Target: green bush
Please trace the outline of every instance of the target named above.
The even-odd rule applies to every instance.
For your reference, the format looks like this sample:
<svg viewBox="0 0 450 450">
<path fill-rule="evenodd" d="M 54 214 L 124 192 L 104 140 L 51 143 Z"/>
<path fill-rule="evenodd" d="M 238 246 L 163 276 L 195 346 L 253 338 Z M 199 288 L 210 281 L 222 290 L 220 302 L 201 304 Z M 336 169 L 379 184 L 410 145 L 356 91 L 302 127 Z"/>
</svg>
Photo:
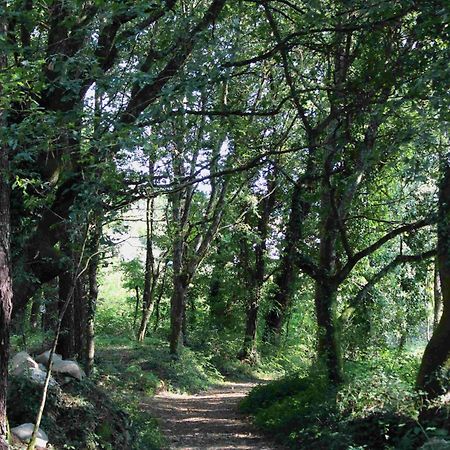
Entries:
<svg viewBox="0 0 450 450">
<path fill-rule="evenodd" d="M 255 387 L 245 399 L 240 403 L 240 410 L 245 413 L 253 414 L 262 409 L 267 408 L 272 405 L 287 397 L 292 396 L 308 388 L 310 382 L 308 378 L 300 377 L 300 374 L 293 374 L 279 380 Z"/>
<path fill-rule="evenodd" d="M 296 445 L 304 445 L 308 442 L 316 440 L 320 437 L 328 442 L 328 448 L 339 448 L 330 446 L 336 435 L 332 428 L 327 426 L 333 422 L 336 411 L 335 396 L 335 390 L 329 386 L 324 377 L 318 372 L 305 377 L 295 374 L 254 388 L 247 397 L 240 404 L 241 411 L 252 414 L 256 425 L 263 430 L 281 440 Z"/>
<path fill-rule="evenodd" d="M 256 426 L 295 448 L 315 449 L 398 448 L 416 448 L 437 431 L 439 437 L 448 429 L 447 422 L 435 420 L 437 416 L 444 417 L 445 413 L 437 414 L 433 412 L 432 417 L 419 416 L 419 408 L 423 405 L 419 396 L 413 388 L 420 358 L 412 353 L 385 350 L 381 352 L 371 351 L 360 355 L 359 360 L 347 363 L 345 369 L 347 382 L 343 384 L 337 389 L 328 385 L 321 370 L 314 367 L 308 376 L 304 376 L 300 373 L 289 375 L 279 380 L 254 388 L 240 405 L 241 411 L 252 415 Z"/>
</svg>

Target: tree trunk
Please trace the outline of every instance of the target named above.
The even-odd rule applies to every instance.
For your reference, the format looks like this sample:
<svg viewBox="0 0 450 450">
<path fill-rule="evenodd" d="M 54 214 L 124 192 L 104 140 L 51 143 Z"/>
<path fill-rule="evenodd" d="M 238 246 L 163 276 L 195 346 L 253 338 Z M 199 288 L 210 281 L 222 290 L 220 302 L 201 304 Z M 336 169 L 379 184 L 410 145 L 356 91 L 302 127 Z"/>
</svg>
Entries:
<svg viewBox="0 0 450 450">
<path fill-rule="evenodd" d="M 36 298 L 36 295 L 32 303 L 30 314 L 29 322 L 30 326 L 32 329 L 36 329 L 38 327 L 39 321 L 39 315 L 41 303 L 42 298 Z"/>
<path fill-rule="evenodd" d="M 336 325 L 335 312 L 337 297 L 337 288 L 330 282 L 325 280 L 322 282 L 316 281 L 315 294 L 315 305 L 318 330 L 318 355 L 320 360 L 324 363 L 329 379 L 333 384 L 337 384 L 341 383 L 343 379 L 342 368 L 342 364 L 338 331 Z"/>
<path fill-rule="evenodd" d="M 74 355 L 77 355 L 79 359 L 82 359 L 85 347 L 86 311 L 87 304 L 86 285 L 86 277 L 84 273 L 77 279 L 74 295 L 73 306 L 74 304 L 74 326 L 73 331 Z"/>
<path fill-rule="evenodd" d="M 133 322 L 133 330 L 135 330 L 137 321 L 140 303 L 139 287 L 137 286 L 135 286 L 135 308 Z"/>
<path fill-rule="evenodd" d="M 9 165 L 9 159 L 7 147 L 2 145 L 0 148 L 0 450 L 8 449 L 8 447 L 7 398 L 8 366 L 10 345 L 10 328 L 12 308 L 12 300 L 13 292 L 12 288 L 11 257 L 10 241 L 11 237 L 10 204 Z M 4 17 L 0 19 L 0 36 L 6 40 L 7 26 L 7 22 Z M 3 70 L 7 65 L 7 57 L 3 50 L 0 54 L 0 68 Z M 4 126 L 6 122 L 4 111 L 0 110 L 0 126 Z M 2 89 L 0 85 L 0 96 Z"/>
<path fill-rule="evenodd" d="M 240 359 L 249 361 L 250 363 L 254 363 L 258 361 L 257 346 L 257 335 L 258 315 L 261 293 L 259 288 L 255 288 L 254 293 L 249 293 L 251 300 L 247 307 L 246 316 L 246 324 L 243 347 L 238 356 Z"/>
<path fill-rule="evenodd" d="M 95 347 L 95 317 L 98 295 L 98 285 L 97 274 L 100 258 L 99 251 L 102 229 L 101 214 L 96 219 L 96 221 L 90 240 L 89 251 L 91 257 L 88 268 L 88 289 L 86 319 L 86 331 L 85 342 L 86 346 L 85 355 L 85 365 L 86 373 L 89 377 L 94 367 Z"/>
<path fill-rule="evenodd" d="M 332 384 L 340 384 L 343 379 L 343 372 L 338 329 L 336 321 L 336 309 L 338 285 L 332 281 L 329 275 L 334 274 L 336 269 L 336 258 L 337 226 L 336 212 L 333 206 L 333 192 L 327 176 L 322 183 L 321 206 L 320 242 L 319 253 L 319 266 L 324 275 L 316 279 L 315 288 L 315 306 L 318 329 L 318 358 L 325 366 L 329 380 Z M 326 161 L 325 166 L 325 173 L 331 173 L 330 161 Z"/>
<path fill-rule="evenodd" d="M 62 355 L 63 359 L 69 359 L 73 357 L 74 345 L 73 341 L 74 331 L 74 318 L 73 295 L 66 308 L 61 325 L 61 331 L 56 350 L 56 352 Z M 61 310 L 67 301 L 69 293 L 71 292 L 73 281 L 72 277 L 73 275 L 70 270 L 59 276 L 59 299 L 58 304 L 59 314 L 61 314 Z"/>
<path fill-rule="evenodd" d="M 170 348 L 170 353 L 175 356 L 178 355 L 183 345 L 183 317 L 185 312 L 187 288 L 186 278 L 184 275 L 175 272 L 173 278 L 173 291 L 171 299 L 171 325 Z"/>
<path fill-rule="evenodd" d="M 439 267 L 438 260 L 437 257 L 435 261 L 434 274 L 434 287 L 433 292 L 434 290 L 433 321 L 433 331 L 437 328 L 439 322 L 442 314 L 443 305 L 442 298 L 442 294 L 439 276 Z"/>
<path fill-rule="evenodd" d="M 163 297 L 165 288 L 167 275 L 167 260 L 164 266 L 162 277 L 162 280 L 159 286 L 159 291 L 155 304 L 155 319 L 153 329 L 155 333 L 158 328 L 161 316 L 160 311 L 160 305 L 162 298 Z"/>
<path fill-rule="evenodd" d="M 0 152 L 0 449 L 7 449 L 7 412 L 6 407 L 8 370 L 10 327 L 12 308 L 12 291 L 11 268 L 10 235 L 10 219 L 9 186 L 8 173 L 9 169 L 7 149 L 1 147 Z"/>
<path fill-rule="evenodd" d="M 421 363 L 417 379 L 417 387 L 421 390 L 427 393 L 430 399 L 444 393 L 450 389 L 448 375 L 443 377 L 445 371 L 449 371 L 450 355 L 450 159 L 450 155 L 446 155 L 445 159 L 441 162 L 442 166 L 443 176 L 439 192 L 439 209 L 437 254 L 439 274 L 441 285 L 443 309 L 441 318 L 425 350 Z"/>
<path fill-rule="evenodd" d="M 56 292 L 57 290 L 57 280 L 53 280 L 51 283 L 52 291 L 49 296 L 47 291 L 44 295 L 46 295 L 45 304 L 45 308 L 43 314 L 43 331 L 50 331 L 56 329 L 58 317 L 58 301 Z"/>
</svg>

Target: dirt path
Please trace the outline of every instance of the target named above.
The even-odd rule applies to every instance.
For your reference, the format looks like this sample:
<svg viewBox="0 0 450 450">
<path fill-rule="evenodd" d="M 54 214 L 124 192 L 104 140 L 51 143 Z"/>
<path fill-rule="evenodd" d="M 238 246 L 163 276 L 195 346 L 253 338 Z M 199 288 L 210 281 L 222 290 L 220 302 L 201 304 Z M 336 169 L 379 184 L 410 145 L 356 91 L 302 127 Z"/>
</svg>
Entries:
<svg viewBox="0 0 450 450">
<path fill-rule="evenodd" d="M 238 403 L 255 384 L 249 383 L 235 383 L 227 382 L 223 386 L 195 395 L 179 395 L 164 392 L 145 400 L 142 405 L 159 419 L 161 429 L 167 439 L 170 449 L 196 450 L 213 449 L 219 450 L 235 449 L 248 450 L 252 449 L 265 450 L 275 450 L 280 448 L 261 437 L 243 415 L 239 414 L 237 410 Z"/>
</svg>

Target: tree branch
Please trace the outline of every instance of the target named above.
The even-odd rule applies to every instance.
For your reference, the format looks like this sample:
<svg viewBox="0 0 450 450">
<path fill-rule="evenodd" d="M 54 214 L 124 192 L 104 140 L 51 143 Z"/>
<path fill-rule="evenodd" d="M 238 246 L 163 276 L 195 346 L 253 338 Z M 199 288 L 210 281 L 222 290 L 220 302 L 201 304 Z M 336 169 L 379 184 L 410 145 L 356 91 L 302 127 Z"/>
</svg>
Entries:
<svg viewBox="0 0 450 450">
<path fill-rule="evenodd" d="M 348 261 L 342 269 L 333 277 L 338 284 L 342 283 L 347 277 L 356 264 L 362 259 L 373 253 L 390 240 L 403 233 L 416 230 L 435 223 L 436 219 L 433 217 L 429 217 L 413 223 L 404 225 L 391 231 L 363 250 L 357 253 L 351 258 Z"/>
<path fill-rule="evenodd" d="M 354 300 L 355 304 L 363 300 L 368 293 L 375 285 L 377 283 L 392 270 L 396 267 L 403 264 L 407 263 L 418 262 L 423 261 L 432 257 L 436 255 L 436 249 L 433 249 L 419 254 L 413 255 L 399 255 L 393 260 L 385 266 L 369 280 L 363 288 L 359 291 Z"/>
</svg>

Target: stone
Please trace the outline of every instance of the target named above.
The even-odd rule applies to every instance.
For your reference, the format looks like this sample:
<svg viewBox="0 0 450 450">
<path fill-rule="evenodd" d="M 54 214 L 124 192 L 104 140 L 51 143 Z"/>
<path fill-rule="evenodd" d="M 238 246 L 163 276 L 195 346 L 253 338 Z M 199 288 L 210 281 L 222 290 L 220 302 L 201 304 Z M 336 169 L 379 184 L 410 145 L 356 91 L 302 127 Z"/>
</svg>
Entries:
<svg viewBox="0 0 450 450">
<path fill-rule="evenodd" d="M 23 351 L 18 353 L 12 358 L 11 362 L 11 366 L 12 374 L 17 376 L 22 375 L 29 369 L 38 368 L 37 363 L 27 352 Z"/>
<path fill-rule="evenodd" d="M 47 371 L 40 368 L 32 368 L 27 371 L 27 373 L 31 381 L 42 386 L 45 384 L 45 380 L 47 375 Z M 58 386 L 58 384 L 54 378 L 50 376 L 49 385 L 50 388 Z"/>
<path fill-rule="evenodd" d="M 21 442 L 28 443 L 32 436 L 33 430 L 35 425 L 31 423 L 26 423 L 19 426 L 15 427 L 10 430 L 13 435 L 18 438 Z M 48 440 L 48 436 L 43 430 L 39 428 L 36 441 L 36 446 L 44 448 L 47 446 Z"/>
<path fill-rule="evenodd" d="M 50 355 L 50 350 L 47 350 L 39 355 L 35 358 L 36 362 L 42 364 L 46 367 L 48 366 L 49 359 Z M 54 352 L 53 357 L 53 364 L 57 361 L 61 361 L 62 360 L 62 356 Z"/>
<path fill-rule="evenodd" d="M 38 364 L 28 353 L 24 352 L 20 352 L 14 356 L 11 362 L 11 369 L 12 375 L 17 376 L 23 376 L 27 378 L 34 383 L 43 386 L 45 382 L 45 380 L 47 373 L 46 368 L 42 364 Z M 49 387 L 53 387 L 58 386 L 58 383 L 51 377 L 49 381 Z"/>
<path fill-rule="evenodd" d="M 67 375 L 72 377 L 80 381 L 85 377 L 85 373 L 75 361 L 67 360 L 58 360 L 53 363 L 52 369 L 55 374 L 62 375 Z"/>
</svg>

